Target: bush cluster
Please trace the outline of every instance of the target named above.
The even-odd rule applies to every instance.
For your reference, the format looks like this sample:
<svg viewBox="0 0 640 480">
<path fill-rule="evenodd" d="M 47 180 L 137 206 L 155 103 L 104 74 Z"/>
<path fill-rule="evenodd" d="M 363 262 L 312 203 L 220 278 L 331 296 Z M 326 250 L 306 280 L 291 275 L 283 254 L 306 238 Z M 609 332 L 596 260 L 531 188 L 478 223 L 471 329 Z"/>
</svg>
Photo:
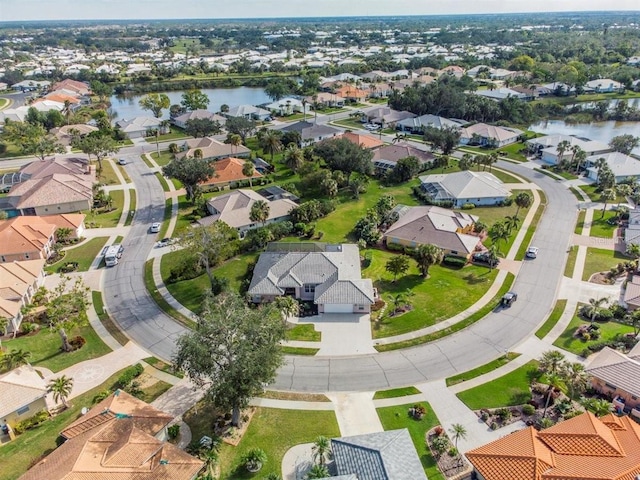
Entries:
<svg viewBox="0 0 640 480">
<path fill-rule="evenodd" d="M 124 389 L 131 384 L 132 381 L 143 373 L 144 367 L 139 362 L 135 365 L 127 368 L 118 378 L 116 385 L 118 389 Z"/>
<path fill-rule="evenodd" d="M 47 410 L 42 410 L 32 417 L 24 420 L 18 423 L 14 428 L 14 432 L 19 435 L 26 431 L 35 428 L 46 421 L 49 417 Z"/>
</svg>

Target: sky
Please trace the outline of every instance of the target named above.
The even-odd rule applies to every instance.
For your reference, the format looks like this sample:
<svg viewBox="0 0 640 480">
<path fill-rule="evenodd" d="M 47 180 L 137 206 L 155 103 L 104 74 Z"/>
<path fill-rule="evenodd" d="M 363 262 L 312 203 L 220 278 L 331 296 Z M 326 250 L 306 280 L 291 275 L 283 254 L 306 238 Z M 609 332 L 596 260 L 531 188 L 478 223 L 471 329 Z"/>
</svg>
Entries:
<svg viewBox="0 0 640 480">
<path fill-rule="evenodd" d="M 460 14 L 522 12 L 572 11 L 640 10 L 639 0 L 557 0 L 550 2 L 527 2 L 518 0 L 358 0 L 209 0 L 0 0 L 0 21 L 29 20 L 111 19 L 251 18 L 280 17 L 368 16 Z"/>
</svg>

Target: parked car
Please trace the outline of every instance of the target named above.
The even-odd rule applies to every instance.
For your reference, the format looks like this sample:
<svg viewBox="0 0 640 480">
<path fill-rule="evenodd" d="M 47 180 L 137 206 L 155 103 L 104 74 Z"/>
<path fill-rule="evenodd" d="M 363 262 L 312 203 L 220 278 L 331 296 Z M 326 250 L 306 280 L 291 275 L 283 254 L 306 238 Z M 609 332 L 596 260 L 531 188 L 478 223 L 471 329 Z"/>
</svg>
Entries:
<svg viewBox="0 0 640 480">
<path fill-rule="evenodd" d="M 526 257 L 532 259 L 537 258 L 537 255 L 539 251 L 538 247 L 530 246 L 527 251 L 526 253 Z"/>
<path fill-rule="evenodd" d="M 121 165 L 126 165 L 127 163 L 126 159 L 121 158 L 119 159 L 118 160 L 118 164 Z"/>
<path fill-rule="evenodd" d="M 150 228 L 150 232 L 153 233 L 157 233 L 160 231 L 161 225 L 159 222 L 153 222 Z"/>
<path fill-rule="evenodd" d="M 173 239 L 171 238 L 164 238 L 158 242 L 156 246 L 159 248 L 167 246 L 172 244 L 173 243 Z"/>
<path fill-rule="evenodd" d="M 485 264 L 494 267 L 498 265 L 500 261 L 500 259 L 496 257 L 492 261 L 489 255 L 485 252 L 480 252 L 472 254 L 472 262 Z"/>
<path fill-rule="evenodd" d="M 505 293 L 502 298 L 500 304 L 501 306 L 506 307 L 510 307 L 517 299 L 517 293 L 513 292 L 514 291 L 510 291 L 506 293 Z"/>
</svg>

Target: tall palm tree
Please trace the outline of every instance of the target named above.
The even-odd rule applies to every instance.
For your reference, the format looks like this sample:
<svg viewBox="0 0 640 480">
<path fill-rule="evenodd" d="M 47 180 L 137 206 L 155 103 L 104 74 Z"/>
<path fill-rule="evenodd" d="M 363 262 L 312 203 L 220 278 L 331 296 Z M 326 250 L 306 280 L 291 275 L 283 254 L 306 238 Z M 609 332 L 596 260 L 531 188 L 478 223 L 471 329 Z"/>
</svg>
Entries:
<svg viewBox="0 0 640 480">
<path fill-rule="evenodd" d="M 493 244 L 499 247 L 499 243 L 502 241 L 507 241 L 510 235 L 510 233 L 504 221 L 498 221 L 492 225 L 489 229 L 488 234 Z"/>
<path fill-rule="evenodd" d="M 236 134 L 231 134 L 228 139 L 229 142 L 232 147 L 231 150 L 233 155 L 233 147 L 235 147 L 236 148 L 236 152 L 234 153 L 237 153 L 237 148 L 239 146 L 242 144 L 242 138 L 240 135 Z"/>
<path fill-rule="evenodd" d="M 527 208 L 531 206 L 533 199 L 529 193 L 525 192 L 521 192 L 516 195 L 514 201 L 518 207 L 514 216 L 518 216 L 519 210 L 522 208 Z"/>
<path fill-rule="evenodd" d="M 545 402 L 545 406 L 543 412 L 543 418 L 545 417 L 549 406 L 552 395 L 554 389 L 562 387 L 564 384 L 564 376 L 560 373 L 546 373 L 546 381 L 548 385 Z"/>
<path fill-rule="evenodd" d="M 564 380 L 569 390 L 570 398 L 574 399 L 586 389 L 589 383 L 589 376 L 587 373 L 583 364 L 576 362 L 565 364 L 564 374 L 565 378 Z"/>
<path fill-rule="evenodd" d="M 426 278 L 428 277 L 429 268 L 433 265 L 438 264 L 443 260 L 444 254 L 441 248 L 432 244 L 424 244 L 417 247 L 414 254 L 417 263 L 423 277 Z"/>
<path fill-rule="evenodd" d="M 252 187 L 252 180 L 255 172 L 255 168 L 252 162 L 251 161 L 247 161 L 243 164 L 242 171 L 243 175 L 249 179 L 250 187 Z"/>
<path fill-rule="evenodd" d="M 499 157 L 497 153 L 495 152 L 490 153 L 492 154 L 487 155 L 487 163 L 489 167 L 489 171 L 491 174 L 492 170 L 492 165 L 498 161 Z"/>
<path fill-rule="evenodd" d="M 68 99 L 64 101 L 64 106 L 62 112 L 64 116 L 66 121 L 66 125 L 69 125 L 72 112 L 71 107 L 71 103 Z"/>
<path fill-rule="evenodd" d="M 315 440 L 312 449 L 313 460 L 317 462 L 320 465 L 325 465 L 325 464 L 329 457 L 331 452 L 331 442 L 327 437 L 323 436 L 318 436 Z"/>
<path fill-rule="evenodd" d="M 453 424 L 450 430 L 450 432 L 454 441 L 454 444 L 457 450 L 457 443 L 459 439 L 465 439 L 467 435 L 467 431 L 465 427 L 461 424 Z"/>
<path fill-rule="evenodd" d="M 295 173 L 303 165 L 304 161 L 304 151 L 295 144 L 291 142 L 287 147 L 284 153 L 284 162 L 287 167 L 291 169 Z"/>
<path fill-rule="evenodd" d="M 627 197 L 631 196 L 633 192 L 631 186 L 625 183 L 622 183 L 615 186 L 615 191 L 618 197 L 618 207 L 620 206 L 621 200 L 625 200 L 626 202 Z"/>
<path fill-rule="evenodd" d="M 509 235 L 511 235 L 512 230 L 517 228 L 520 222 L 521 221 L 517 215 L 512 215 L 514 216 L 507 216 L 505 219 L 505 225 L 507 229 Z"/>
<path fill-rule="evenodd" d="M 271 163 L 273 163 L 275 154 L 281 151 L 283 147 L 280 132 L 273 130 L 269 130 L 264 136 L 262 142 L 262 148 L 265 153 L 269 153 L 271 156 Z"/>
<path fill-rule="evenodd" d="M 250 221 L 255 222 L 261 223 L 263 227 L 265 223 L 269 216 L 270 208 L 268 203 L 264 200 L 258 200 L 251 206 L 250 213 Z"/>
<path fill-rule="evenodd" d="M 565 361 L 565 356 L 563 353 L 556 350 L 548 350 L 544 352 L 539 360 L 539 370 L 546 374 L 557 374 L 561 372 Z"/>
<path fill-rule="evenodd" d="M 603 218 L 605 214 L 608 203 L 616 199 L 616 190 L 613 188 L 608 188 L 604 190 L 603 190 L 601 194 L 600 200 L 604 202 L 603 210 L 602 211 L 601 218 Z"/>
<path fill-rule="evenodd" d="M 20 366 L 29 364 L 28 360 L 31 356 L 31 352 L 25 351 L 21 349 L 12 349 L 10 353 L 4 355 L 1 360 L 3 369 L 7 370 L 11 370 Z"/>
<path fill-rule="evenodd" d="M 202 159 L 203 157 L 203 152 L 202 150 L 198 148 L 199 149 L 194 150 L 193 155 L 194 158 L 197 159 Z"/>
<path fill-rule="evenodd" d="M 569 141 L 565 140 L 559 142 L 556 148 L 558 161 L 556 162 L 559 164 L 562 162 L 565 152 L 569 149 L 571 145 Z"/>
<path fill-rule="evenodd" d="M 293 316 L 297 316 L 299 313 L 299 304 L 294 297 L 290 296 L 280 296 L 275 299 L 274 303 L 277 309 L 279 310 L 284 321 Z"/>
<path fill-rule="evenodd" d="M 61 400 L 65 408 L 68 408 L 67 400 L 70 395 L 72 391 L 73 383 L 73 378 L 62 375 L 63 376 L 53 379 L 48 383 L 47 388 L 49 392 L 53 393 L 53 398 L 57 405 L 59 400 Z"/>
</svg>

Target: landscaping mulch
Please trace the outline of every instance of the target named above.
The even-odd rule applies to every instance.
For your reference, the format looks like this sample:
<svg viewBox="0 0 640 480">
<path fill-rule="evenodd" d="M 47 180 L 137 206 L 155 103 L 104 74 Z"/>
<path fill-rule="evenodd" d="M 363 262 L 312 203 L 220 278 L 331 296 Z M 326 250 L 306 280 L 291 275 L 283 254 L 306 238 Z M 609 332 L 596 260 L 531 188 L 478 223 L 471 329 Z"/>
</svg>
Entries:
<svg viewBox="0 0 640 480">
<path fill-rule="evenodd" d="M 214 431 L 216 435 L 220 436 L 223 442 L 235 446 L 239 444 L 247 430 L 251 422 L 252 417 L 256 411 L 255 407 L 250 407 L 241 411 L 240 416 L 242 420 L 240 429 L 231 425 L 231 416 L 218 417 L 216 421 Z"/>
<path fill-rule="evenodd" d="M 436 460 L 440 472 L 448 479 L 458 479 L 469 478 L 467 475 L 471 473 L 472 468 L 463 455 L 452 456 L 447 452 L 446 452 L 439 456 L 432 447 L 433 440 L 439 436 L 444 436 L 448 438 L 447 434 L 443 432 L 438 435 L 437 431 L 443 427 L 437 426 L 428 431 L 426 434 L 426 442 L 430 450 L 432 455 Z M 454 444 L 449 440 L 452 448 Z"/>
</svg>

